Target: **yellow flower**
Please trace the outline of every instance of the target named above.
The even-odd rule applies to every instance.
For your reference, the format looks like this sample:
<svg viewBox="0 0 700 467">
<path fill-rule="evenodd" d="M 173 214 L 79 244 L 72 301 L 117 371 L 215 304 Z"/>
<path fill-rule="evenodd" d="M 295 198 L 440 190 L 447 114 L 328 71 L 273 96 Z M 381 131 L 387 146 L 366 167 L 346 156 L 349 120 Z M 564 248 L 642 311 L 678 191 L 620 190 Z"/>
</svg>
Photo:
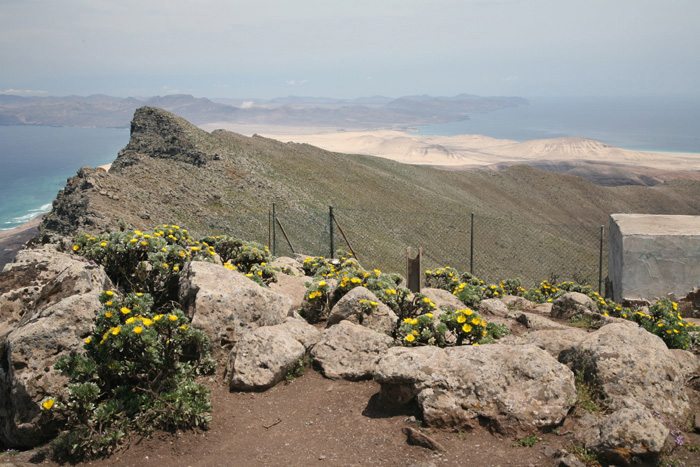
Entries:
<svg viewBox="0 0 700 467">
<path fill-rule="evenodd" d="M 141 244 L 143 246 L 147 246 L 148 242 L 147 244 L 147 241 L 142 241 Z"/>
<path fill-rule="evenodd" d="M 100 243 L 101 248 L 102 247 L 104 247 L 108 244 L 105 242 L 104 242 Z"/>
<path fill-rule="evenodd" d="M 378 304 L 377 302 L 371 301 L 369 302 L 371 306 L 377 306 Z"/>
<path fill-rule="evenodd" d="M 163 318 L 164 315 L 160 314 L 154 317 L 154 321 L 158 321 Z"/>
<path fill-rule="evenodd" d="M 480 320 L 476 317 L 471 320 L 471 323 L 475 325 L 479 325 L 480 324 Z"/>
<path fill-rule="evenodd" d="M 130 324 L 134 322 L 135 320 L 135 318 L 133 317 L 128 318 L 125 322 L 127 323 L 125 324 Z"/>
<path fill-rule="evenodd" d="M 412 334 L 416 336 L 418 335 L 418 331 L 417 330 L 414 330 L 413 329 Z"/>
<path fill-rule="evenodd" d="M 659 323 L 658 326 L 659 327 L 663 327 L 663 323 Z"/>
<path fill-rule="evenodd" d="M 92 341 L 92 337 L 87 337 L 89 338 L 85 339 L 84 343 L 87 344 L 88 344 Z"/>
<path fill-rule="evenodd" d="M 412 325 L 416 325 L 418 322 L 419 321 L 415 318 L 413 318 L 410 323 Z"/>
<path fill-rule="evenodd" d="M 107 290 L 109 291 L 105 291 L 105 294 L 109 296 L 113 296 L 114 294 L 114 292 Z"/>
<path fill-rule="evenodd" d="M 53 406 L 55 402 L 54 399 L 50 398 L 49 398 L 42 403 L 42 407 L 46 410 L 50 410 Z"/>
<path fill-rule="evenodd" d="M 263 272 L 262 274 L 262 271 L 257 271 L 257 274 L 260 276 L 262 276 Z"/>
<path fill-rule="evenodd" d="M 124 314 L 128 314 L 132 311 L 126 307 L 122 307 L 120 311 Z"/>
<path fill-rule="evenodd" d="M 425 274 L 430 275 L 431 273 L 431 271 L 430 270 L 426 270 L 425 273 Z"/>
<path fill-rule="evenodd" d="M 167 263 L 163 263 L 162 266 L 165 268 L 169 268 L 169 265 Z"/>
<path fill-rule="evenodd" d="M 134 243 L 138 242 L 138 240 L 133 238 L 129 241 L 132 243 Z"/>
<path fill-rule="evenodd" d="M 360 283 L 362 282 L 361 279 L 355 277 L 350 280 L 353 283 L 358 284 L 356 283 Z"/>
<path fill-rule="evenodd" d="M 473 311 L 470 309 L 464 309 L 466 310 L 462 310 L 463 314 L 468 316 L 472 315 Z"/>
<path fill-rule="evenodd" d="M 148 327 L 149 326 L 154 322 L 151 319 L 145 318 L 142 321 L 143 325 Z"/>
<path fill-rule="evenodd" d="M 187 330 L 187 326 L 183 324 L 183 325 L 180 326 L 180 329 L 185 330 Z"/>
<path fill-rule="evenodd" d="M 143 328 L 139 326 L 135 327 L 134 327 L 133 331 L 135 332 L 133 333 L 140 334 L 143 330 Z"/>
<path fill-rule="evenodd" d="M 120 333 L 121 327 L 117 326 L 119 327 L 112 328 L 111 331 L 112 335 L 118 335 Z"/>
<path fill-rule="evenodd" d="M 678 333 L 680 332 L 676 329 L 674 329 L 673 331 L 674 333 Z"/>
<path fill-rule="evenodd" d="M 416 339 L 415 338 L 413 334 L 408 334 L 405 338 L 406 341 L 408 342 L 412 342 Z"/>
<path fill-rule="evenodd" d="M 466 322 L 467 320 L 466 316 L 465 316 L 462 314 L 460 314 L 457 318 L 457 322 L 461 324 Z"/>
<path fill-rule="evenodd" d="M 430 318 L 433 318 L 433 314 L 431 313 L 427 313 L 426 316 Z"/>
<path fill-rule="evenodd" d="M 169 315 L 169 320 L 172 321 L 177 321 L 178 319 L 179 318 L 175 315 L 171 315 L 173 314 Z"/>
<path fill-rule="evenodd" d="M 405 318 L 403 321 L 404 323 L 409 324 L 411 323 L 412 319 L 410 318 Z"/>
<path fill-rule="evenodd" d="M 185 256 L 185 252 L 184 251 L 180 251 L 179 254 L 180 257 L 184 257 Z"/>
<path fill-rule="evenodd" d="M 472 329 L 472 327 L 468 324 L 464 324 L 462 328 L 462 329 L 465 333 L 469 333 Z"/>
<path fill-rule="evenodd" d="M 472 346 L 477 346 L 480 344 L 478 343 L 473 343 Z"/>
<path fill-rule="evenodd" d="M 322 287 L 326 285 L 327 283 L 324 281 L 320 281 L 318 284 L 319 287 Z"/>
<path fill-rule="evenodd" d="M 108 301 L 104 304 L 107 306 L 111 306 L 113 303 L 112 301 Z"/>
<path fill-rule="evenodd" d="M 74 251 L 76 251 L 80 248 L 79 245 L 74 245 L 73 250 Z"/>
</svg>

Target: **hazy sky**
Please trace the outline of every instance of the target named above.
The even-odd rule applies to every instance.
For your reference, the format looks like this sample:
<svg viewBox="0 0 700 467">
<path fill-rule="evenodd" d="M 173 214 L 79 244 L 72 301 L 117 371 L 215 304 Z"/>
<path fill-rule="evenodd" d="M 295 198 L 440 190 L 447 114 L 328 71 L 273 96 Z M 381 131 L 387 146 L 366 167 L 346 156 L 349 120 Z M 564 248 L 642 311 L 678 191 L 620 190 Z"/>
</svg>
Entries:
<svg viewBox="0 0 700 467">
<path fill-rule="evenodd" d="M 30 95 L 106 94 L 118 96 L 146 96 L 183 93 L 209 97 L 269 97 L 293 95 L 343 97 L 376 95 L 397 96 L 412 94 L 451 95 L 462 93 L 485 95 L 700 95 L 700 0 L 244 0 L 0 0 L 0 92 Z"/>
</svg>

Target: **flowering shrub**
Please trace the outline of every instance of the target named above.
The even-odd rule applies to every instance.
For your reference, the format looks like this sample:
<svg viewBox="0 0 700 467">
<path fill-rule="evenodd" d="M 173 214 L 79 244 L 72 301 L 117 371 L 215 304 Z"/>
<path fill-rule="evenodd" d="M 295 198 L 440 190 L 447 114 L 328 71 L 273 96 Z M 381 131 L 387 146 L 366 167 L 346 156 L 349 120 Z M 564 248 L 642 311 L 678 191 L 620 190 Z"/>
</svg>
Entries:
<svg viewBox="0 0 700 467">
<path fill-rule="evenodd" d="M 55 458 L 59 460 L 101 456 L 111 453 L 129 429 L 147 433 L 157 428 L 168 429 L 199 427 L 206 428 L 210 419 L 211 407 L 208 389 L 193 380 L 194 375 L 212 372 L 216 364 L 208 353 L 209 341 L 203 332 L 191 328 L 187 319 L 180 310 L 175 309 L 166 314 L 151 314 L 152 299 L 149 294 L 131 293 L 120 299 L 113 291 L 105 291 L 99 296 L 104 309 L 96 316 L 94 332 L 84 341 L 84 354 L 73 353 L 59 359 L 54 367 L 70 378 L 67 395 L 48 398 L 42 404 L 43 409 L 66 421 L 64 429 L 52 445 Z"/>
<path fill-rule="evenodd" d="M 445 345 L 445 335 L 447 331 L 447 327 L 444 322 L 435 319 L 433 313 L 425 313 L 413 318 L 408 317 L 403 319 L 400 323 L 397 333 L 397 339 L 400 339 L 403 345 L 408 346 L 413 346 L 418 344 L 443 346 Z"/>
<path fill-rule="evenodd" d="M 488 323 L 477 313 L 469 309 L 459 309 L 444 314 L 440 317 L 446 325 L 448 329 L 454 333 L 456 337 L 456 345 L 473 344 L 479 344 L 488 334 L 487 329 Z"/>
</svg>

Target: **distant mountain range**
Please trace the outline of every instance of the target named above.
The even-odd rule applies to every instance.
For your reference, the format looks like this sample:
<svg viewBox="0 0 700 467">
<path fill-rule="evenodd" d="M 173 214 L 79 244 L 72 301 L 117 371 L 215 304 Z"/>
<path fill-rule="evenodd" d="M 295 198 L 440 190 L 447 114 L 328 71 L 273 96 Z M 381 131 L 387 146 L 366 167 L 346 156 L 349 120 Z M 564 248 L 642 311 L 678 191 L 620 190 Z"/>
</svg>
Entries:
<svg viewBox="0 0 700 467">
<path fill-rule="evenodd" d="M 395 128 L 467 120 L 470 114 L 488 112 L 508 107 L 527 105 L 527 100 L 517 97 L 485 97 L 463 94 L 452 97 L 410 96 L 395 98 L 377 96 L 354 99 L 313 98 L 292 96 L 267 100 L 259 99 L 220 99 L 196 98 L 190 95 L 172 95 L 143 98 L 121 98 L 104 95 L 55 97 L 23 97 L 11 95 L 0 95 L 0 125 L 38 125 L 64 127 L 127 127 L 136 109 L 142 106 L 156 107 L 170 112 L 198 125 L 219 122 L 250 124 L 306 126 L 322 126 L 357 129 L 361 128 L 390 127 Z"/>
</svg>

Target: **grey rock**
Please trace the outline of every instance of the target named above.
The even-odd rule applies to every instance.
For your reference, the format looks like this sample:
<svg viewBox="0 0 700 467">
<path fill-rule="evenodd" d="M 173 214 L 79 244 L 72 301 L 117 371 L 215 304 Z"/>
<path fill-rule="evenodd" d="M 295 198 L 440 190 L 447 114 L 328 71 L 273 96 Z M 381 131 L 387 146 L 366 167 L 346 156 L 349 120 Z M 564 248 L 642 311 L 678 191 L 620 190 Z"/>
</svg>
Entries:
<svg viewBox="0 0 700 467">
<path fill-rule="evenodd" d="M 554 301 L 551 311 L 551 315 L 556 318 L 563 319 L 569 319 L 574 316 L 585 313 L 587 311 L 598 312 L 598 308 L 594 301 L 588 296 L 584 294 L 576 292 L 570 292 L 563 295 Z"/>
<path fill-rule="evenodd" d="M 540 304 L 534 304 L 534 305 L 530 310 L 531 312 L 540 314 L 545 315 L 551 315 L 551 311 L 553 307 L 553 303 L 542 303 Z"/>
<path fill-rule="evenodd" d="M 545 329 L 532 332 L 508 341 L 508 343 L 519 345 L 534 345 L 544 350 L 557 359 L 562 351 L 569 349 L 574 345 L 588 336 L 588 333 L 580 329 L 570 327 L 566 329 Z"/>
<path fill-rule="evenodd" d="M 586 430 L 584 439 L 585 447 L 594 451 L 601 457 L 613 463 L 626 466 L 641 461 L 647 464 L 655 465 L 663 451 L 665 442 L 669 434 L 669 429 L 646 408 L 639 406 L 624 408 L 603 419 L 590 429 Z"/>
<path fill-rule="evenodd" d="M 438 309 L 450 310 L 451 311 L 466 308 L 466 305 L 454 295 L 447 291 L 442 289 L 430 288 L 421 288 L 421 293 L 430 299 L 435 304 Z"/>
<path fill-rule="evenodd" d="M 433 451 L 445 451 L 444 447 L 439 443 L 434 440 L 425 434 L 418 430 L 410 427 L 405 427 L 401 430 L 407 437 L 407 443 L 411 445 L 419 446 Z"/>
<path fill-rule="evenodd" d="M 695 353 L 680 349 L 669 349 L 670 352 L 679 364 L 683 377 L 686 381 L 696 376 L 700 376 L 700 359 Z"/>
<path fill-rule="evenodd" d="M 225 377 L 231 390 L 254 391 L 268 389 L 281 381 L 285 378 L 287 369 L 303 358 L 320 337 L 320 332 L 308 324 L 288 317 L 283 324 L 272 326 L 263 326 L 249 331 L 241 337 L 231 352 L 226 367 Z"/>
<path fill-rule="evenodd" d="M 495 431 L 509 435 L 532 434 L 542 427 L 555 426 L 562 421 L 577 399 L 573 373 L 544 351 L 534 346 L 485 345 L 481 346 L 463 346 L 443 349 L 429 346 L 412 348 L 392 347 L 378 363 L 375 378 L 381 385 L 381 396 L 388 401 L 404 405 L 415 398 L 423 414 L 423 421 L 430 426 L 458 429 L 470 429 L 486 423 Z"/>
<path fill-rule="evenodd" d="M 211 338 L 213 355 L 218 358 L 228 353 L 244 333 L 251 329 L 263 326 L 274 326 L 283 322 L 292 308 L 292 300 L 257 284 L 240 273 L 215 264 L 203 262 L 190 262 L 184 267 L 179 281 L 179 298 L 184 311 L 191 320 L 192 326 L 205 332 Z"/>
<path fill-rule="evenodd" d="M 285 268 L 293 272 L 297 276 L 303 277 L 305 276 L 303 268 L 302 263 L 293 258 L 287 257 L 278 257 L 268 264 L 272 267 Z"/>
<path fill-rule="evenodd" d="M 395 327 L 398 320 L 396 315 L 388 306 L 383 303 L 371 292 L 363 287 L 355 287 L 339 300 L 332 310 L 328 320 L 328 327 L 336 324 L 343 320 L 347 320 L 353 323 L 367 327 L 375 331 L 386 333 L 391 333 Z M 364 311 L 360 305 L 360 300 L 365 300 L 377 303 L 376 309 L 372 312 Z"/>
<path fill-rule="evenodd" d="M 303 275 L 299 276 L 292 276 L 278 272 L 277 277 L 277 282 L 271 282 L 269 285 L 269 290 L 284 296 L 290 299 L 292 303 L 292 308 L 294 311 L 301 309 L 307 288 L 305 284 L 309 279 Z"/>
<path fill-rule="evenodd" d="M 507 295 L 499 299 L 510 308 L 521 309 L 521 310 L 528 309 L 535 307 L 536 305 L 535 303 L 526 299 L 522 297 L 511 295 Z"/>
<path fill-rule="evenodd" d="M 68 297 L 23 317 L 0 344 L 0 412 L 0 443 L 11 447 L 26 448 L 38 445 L 54 435 L 53 426 L 42 422 L 41 402 L 45 397 L 63 394 L 68 380 L 53 368 L 58 358 L 73 351 L 80 351 L 84 340 L 91 332 L 96 314 L 102 307 L 98 299 L 100 291 L 93 291 L 88 293 Z"/>
<path fill-rule="evenodd" d="M 590 334 L 584 339 L 560 354 L 560 361 L 567 364 L 575 371 L 583 372 L 586 379 L 596 383 L 607 403 L 613 410 L 632 407 L 631 401 L 635 401 L 648 409 L 662 414 L 668 418 L 685 418 L 689 409 L 688 397 L 684 389 L 685 380 L 680 365 L 661 339 L 641 328 L 618 323 L 612 323 Z"/>
<path fill-rule="evenodd" d="M 508 317 L 514 319 L 525 326 L 529 329 L 537 330 L 552 329 L 570 329 L 570 327 L 553 321 L 543 316 L 533 313 L 517 311 L 509 313 Z"/>
<path fill-rule="evenodd" d="M 313 347 L 312 354 L 315 363 L 319 365 L 323 374 L 328 378 L 353 380 L 370 379 L 374 376 L 377 363 L 393 344 L 393 339 L 385 334 L 374 331 L 366 327 L 344 320 L 337 324 L 324 330 L 320 341 Z"/>
<path fill-rule="evenodd" d="M 487 299 L 481 301 L 479 307 L 480 312 L 485 316 L 489 316 L 506 317 L 509 312 L 508 306 L 500 299 Z"/>
<path fill-rule="evenodd" d="M 557 467 L 586 467 L 584 463 L 577 458 L 574 454 L 567 454 L 559 459 L 559 464 L 558 462 Z"/>
</svg>

